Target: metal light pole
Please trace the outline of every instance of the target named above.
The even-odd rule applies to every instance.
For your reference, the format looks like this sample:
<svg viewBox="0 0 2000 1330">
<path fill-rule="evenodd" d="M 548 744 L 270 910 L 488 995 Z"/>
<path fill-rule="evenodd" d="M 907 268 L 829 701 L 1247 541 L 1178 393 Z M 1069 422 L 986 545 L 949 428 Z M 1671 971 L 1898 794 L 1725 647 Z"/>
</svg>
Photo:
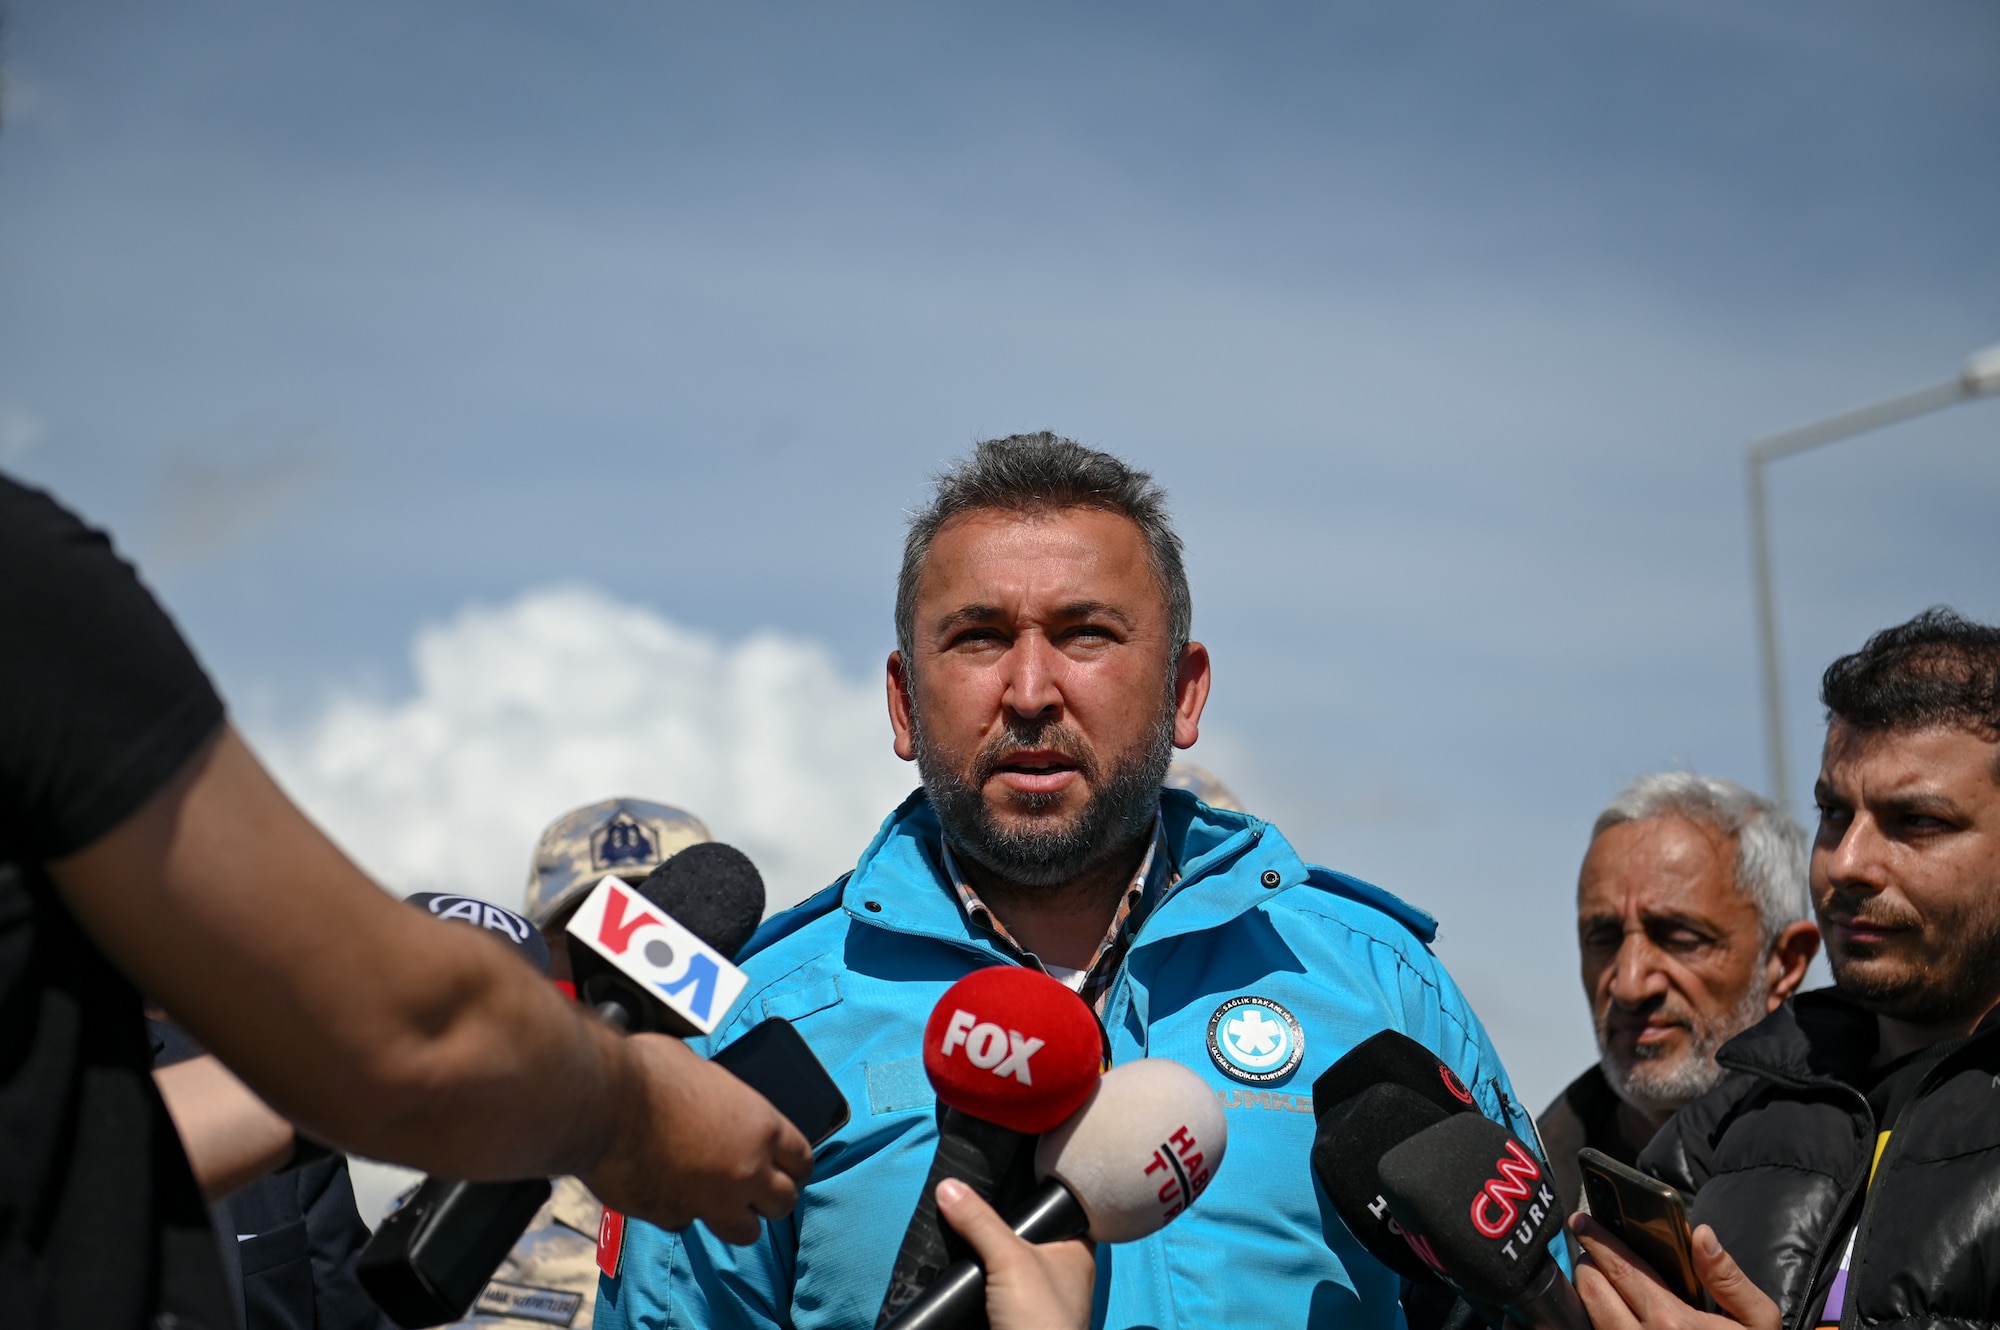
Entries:
<svg viewBox="0 0 2000 1330">
<path fill-rule="evenodd" d="M 1765 471 L 1770 462 L 1982 396 L 2000 393 L 2000 343 L 1972 355 L 1954 379 L 1765 438 L 1750 447 L 1747 455 L 1748 485 L 1767 757 L 1772 798 L 1789 812 L 1791 804 L 1772 556 L 1770 544 Z"/>
</svg>

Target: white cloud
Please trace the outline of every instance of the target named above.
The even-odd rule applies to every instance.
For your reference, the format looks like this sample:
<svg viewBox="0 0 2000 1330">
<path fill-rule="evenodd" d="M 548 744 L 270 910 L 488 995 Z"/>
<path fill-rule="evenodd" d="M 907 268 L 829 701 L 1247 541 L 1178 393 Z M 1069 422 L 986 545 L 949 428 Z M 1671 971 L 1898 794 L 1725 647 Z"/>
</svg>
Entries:
<svg viewBox="0 0 2000 1330">
<path fill-rule="evenodd" d="M 894 758 L 880 685 L 844 677 L 827 651 L 815 643 L 766 632 L 732 645 L 585 586 L 533 590 L 500 607 L 467 607 L 447 622 L 422 628 L 413 640 L 415 695 L 392 701 L 337 695 L 304 725 L 268 727 L 258 735 L 260 748 L 296 800 L 380 881 L 395 891 L 452 890 L 518 906 L 533 841 L 546 823 L 573 806 L 621 793 L 689 808 L 759 864 L 774 909 L 802 899 L 850 867 L 885 815 L 916 784 L 915 769 Z"/>
<path fill-rule="evenodd" d="M 25 455 L 39 443 L 45 433 L 43 422 L 25 409 L 11 403 L 0 402 L 0 462 L 11 462 Z"/>
</svg>

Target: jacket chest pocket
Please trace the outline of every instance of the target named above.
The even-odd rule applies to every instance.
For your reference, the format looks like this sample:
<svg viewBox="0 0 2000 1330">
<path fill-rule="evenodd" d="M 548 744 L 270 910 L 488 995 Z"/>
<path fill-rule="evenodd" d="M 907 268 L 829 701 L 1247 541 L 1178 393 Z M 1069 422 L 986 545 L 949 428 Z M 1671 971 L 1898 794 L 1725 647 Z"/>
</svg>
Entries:
<svg viewBox="0 0 2000 1330">
<path fill-rule="evenodd" d="M 1865 1128 L 1853 1109 L 1834 1101 L 1782 1098 L 1758 1105 L 1726 1127 L 1715 1149 L 1712 1166 L 1717 1175 L 1755 1169 L 1791 1169 L 1828 1176 L 1844 1183 L 1853 1179 L 1872 1156 L 1873 1140 L 1864 1141 Z"/>
</svg>

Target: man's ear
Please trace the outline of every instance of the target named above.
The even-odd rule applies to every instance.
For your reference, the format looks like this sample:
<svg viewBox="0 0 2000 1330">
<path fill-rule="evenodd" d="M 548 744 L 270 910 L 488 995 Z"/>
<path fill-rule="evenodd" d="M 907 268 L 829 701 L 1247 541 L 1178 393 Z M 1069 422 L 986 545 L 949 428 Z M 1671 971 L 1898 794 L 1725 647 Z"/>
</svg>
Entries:
<svg viewBox="0 0 2000 1330">
<path fill-rule="evenodd" d="M 1770 982 L 1768 990 L 1767 1012 L 1775 1009 L 1798 989 L 1820 947 L 1821 937 L 1815 923 L 1801 920 L 1787 926 L 1773 943 L 1767 961 Z"/>
<path fill-rule="evenodd" d="M 1208 698 L 1211 682 L 1211 661 L 1206 647 L 1198 642 L 1190 642 L 1183 648 L 1176 666 L 1173 688 L 1175 702 L 1173 743 L 1176 748 L 1186 749 L 1193 746 L 1199 738 L 1199 721 Z"/>
<path fill-rule="evenodd" d="M 898 757 L 906 761 L 914 761 L 916 754 L 912 716 L 912 704 L 909 692 L 910 681 L 900 651 L 890 653 L 887 661 L 886 680 L 888 712 L 894 734 L 893 749 Z"/>
</svg>

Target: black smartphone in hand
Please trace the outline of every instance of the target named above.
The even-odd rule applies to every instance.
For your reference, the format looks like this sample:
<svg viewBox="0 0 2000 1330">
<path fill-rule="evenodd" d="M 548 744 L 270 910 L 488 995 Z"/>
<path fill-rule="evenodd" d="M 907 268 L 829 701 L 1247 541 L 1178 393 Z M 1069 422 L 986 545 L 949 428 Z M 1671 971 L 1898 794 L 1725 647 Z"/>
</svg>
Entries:
<svg viewBox="0 0 2000 1330">
<path fill-rule="evenodd" d="M 1695 1272 L 1690 1228 L 1681 1194 L 1673 1187 L 1619 1162 L 1592 1148 L 1584 1148 L 1577 1154 L 1591 1217 L 1618 1237 L 1639 1259 L 1645 1262 L 1680 1299 L 1696 1307 L 1704 1306 L 1704 1291 Z"/>
<path fill-rule="evenodd" d="M 731 1072 L 770 1101 L 816 1147 L 849 1120 L 850 1108 L 843 1094 L 790 1022 L 775 1016 L 760 1023 L 711 1057 L 711 1062 Z"/>
</svg>

